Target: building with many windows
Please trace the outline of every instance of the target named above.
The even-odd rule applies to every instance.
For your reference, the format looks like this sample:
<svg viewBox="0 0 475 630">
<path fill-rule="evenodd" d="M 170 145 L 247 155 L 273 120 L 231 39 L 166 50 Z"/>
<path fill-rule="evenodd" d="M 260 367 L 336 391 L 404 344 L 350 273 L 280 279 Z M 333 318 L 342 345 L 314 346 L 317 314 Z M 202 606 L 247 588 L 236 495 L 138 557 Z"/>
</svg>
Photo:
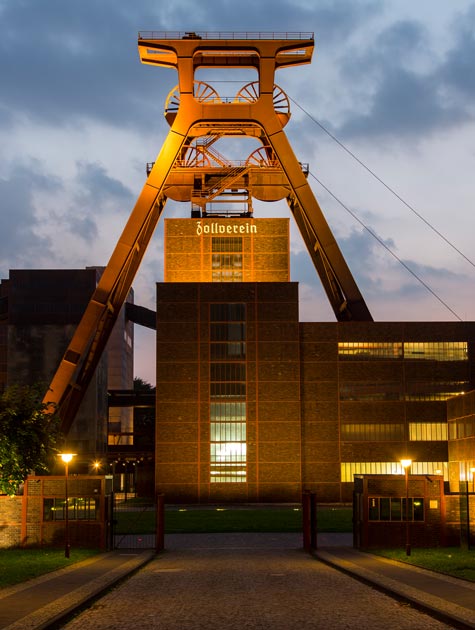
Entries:
<svg viewBox="0 0 475 630">
<path fill-rule="evenodd" d="M 201 502 L 230 501 L 298 501 L 303 490 L 315 491 L 319 501 L 351 501 L 354 474 L 402 474 L 401 458 L 410 457 L 414 474 L 441 474 L 449 480 L 446 399 L 474 389 L 474 362 L 475 322 L 351 322 L 317 323 L 299 321 L 298 284 L 289 280 L 288 219 L 217 218 L 165 220 L 165 281 L 157 285 L 157 372 L 156 491 L 164 493 L 167 501 Z"/>
</svg>

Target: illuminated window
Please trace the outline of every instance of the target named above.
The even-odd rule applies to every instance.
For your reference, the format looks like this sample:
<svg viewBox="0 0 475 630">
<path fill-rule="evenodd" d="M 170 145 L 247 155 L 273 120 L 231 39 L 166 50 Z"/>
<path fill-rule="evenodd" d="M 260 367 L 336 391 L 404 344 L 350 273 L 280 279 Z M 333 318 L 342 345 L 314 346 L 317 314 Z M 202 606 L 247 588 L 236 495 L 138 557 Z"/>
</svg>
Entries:
<svg viewBox="0 0 475 630">
<path fill-rule="evenodd" d="M 68 501 L 68 520 L 97 520 L 99 517 L 99 498 L 85 498 L 71 497 Z M 66 506 L 64 498 L 52 498 L 48 499 L 44 499 L 43 508 L 43 521 L 56 521 L 65 520 L 66 514 L 65 510 Z"/>
<path fill-rule="evenodd" d="M 242 238 L 238 237 L 212 237 L 212 282 L 242 282 L 243 278 L 243 273 Z"/>
<path fill-rule="evenodd" d="M 359 341 L 357 342 L 340 342 L 338 345 L 338 351 L 340 358 L 360 360 L 375 359 L 409 359 L 424 360 L 447 361 L 464 361 L 468 360 L 468 355 L 467 342 L 379 342 Z"/>
<path fill-rule="evenodd" d="M 390 358 L 397 359 L 402 358 L 402 343 L 396 342 L 340 342 L 338 345 L 338 353 L 341 358 L 348 358 L 360 360 L 371 359 L 386 359 Z"/>
<path fill-rule="evenodd" d="M 468 361 L 467 342 L 404 342 L 404 359 L 428 360 L 443 361 Z"/>
<path fill-rule="evenodd" d="M 370 521 L 406 521 L 406 498 L 390 497 L 368 497 L 368 517 Z M 409 521 L 424 521 L 424 499 L 421 497 L 409 498 Z"/>
<path fill-rule="evenodd" d="M 246 355 L 246 345 L 245 304 L 210 304 L 210 479 L 210 483 L 228 483 L 245 482 L 247 477 L 246 412 L 246 364 L 244 360 Z"/>
<path fill-rule="evenodd" d="M 445 423 L 409 423 L 409 440 L 414 441 L 447 441 L 448 437 L 448 425 Z"/>
<path fill-rule="evenodd" d="M 396 475 L 403 475 L 404 471 L 400 462 L 341 462 L 341 482 L 354 482 L 354 475 L 373 474 Z M 448 479 L 447 462 L 413 462 L 411 466 L 411 474 L 438 475 L 443 474 L 444 478 Z"/>
</svg>

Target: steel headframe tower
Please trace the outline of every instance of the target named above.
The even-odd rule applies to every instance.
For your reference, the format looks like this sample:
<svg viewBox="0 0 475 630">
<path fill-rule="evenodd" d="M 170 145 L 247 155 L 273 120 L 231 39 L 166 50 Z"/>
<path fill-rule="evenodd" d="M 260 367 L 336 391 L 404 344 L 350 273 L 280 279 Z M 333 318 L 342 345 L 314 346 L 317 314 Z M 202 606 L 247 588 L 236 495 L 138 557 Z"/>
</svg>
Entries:
<svg viewBox="0 0 475 630">
<path fill-rule="evenodd" d="M 168 198 L 192 202 L 192 216 L 210 216 L 210 206 L 224 200 L 230 203 L 245 199 L 247 206 L 246 215 L 252 212 L 251 197 L 267 201 L 286 199 L 338 320 L 372 321 L 371 315 L 334 238 L 306 178 L 308 171 L 296 158 L 284 131 L 290 116 L 289 99 L 275 83 L 276 69 L 310 63 L 314 47 L 314 38 L 312 33 L 183 33 L 141 32 L 137 41 L 141 63 L 177 69 L 179 84 L 169 95 L 165 108 L 165 116 L 171 127 L 156 161 L 147 167 L 148 177 L 127 223 L 43 400 L 58 406 L 63 432 L 67 433 L 87 388 Z M 258 81 L 246 84 L 233 98 L 222 98 L 212 86 L 195 80 L 196 69 L 210 67 L 231 69 L 252 68 L 257 71 Z M 212 145 L 221 137 L 250 136 L 260 141 L 261 146 L 242 163 L 233 163 L 217 152 Z"/>
</svg>

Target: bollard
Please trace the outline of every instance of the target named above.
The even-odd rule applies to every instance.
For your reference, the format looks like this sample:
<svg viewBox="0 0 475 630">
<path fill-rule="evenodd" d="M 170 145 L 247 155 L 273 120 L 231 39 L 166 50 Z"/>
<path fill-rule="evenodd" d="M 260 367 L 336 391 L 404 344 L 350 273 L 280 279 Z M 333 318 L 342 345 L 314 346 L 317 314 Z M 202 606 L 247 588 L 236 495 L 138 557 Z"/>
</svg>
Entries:
<svg viewBox="0 0 475 630">
<path fill-rule="evenodd" d="M 316 494 L 309 491 L 305 491 L 302 496 L 302 513 L 303 535 L 303 544 L 304 550 L 310 553 L 317 548 L 317 535 L 316 502 Z"/>
<path fill-rule="evenodd" d="M 157 553 L 164 550 L 164 494 L 156 494 L 156 543 L 155 548 Z"/>
</svg>

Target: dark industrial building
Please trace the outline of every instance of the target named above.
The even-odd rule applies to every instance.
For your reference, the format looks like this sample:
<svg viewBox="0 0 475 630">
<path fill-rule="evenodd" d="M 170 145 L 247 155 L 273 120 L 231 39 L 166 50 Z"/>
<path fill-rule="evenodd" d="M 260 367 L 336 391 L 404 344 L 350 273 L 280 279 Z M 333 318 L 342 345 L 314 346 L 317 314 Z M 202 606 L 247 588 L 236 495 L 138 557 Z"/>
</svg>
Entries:
<svg viewBox="0 0 475 630">
<path fill-rule="evenodd" d="M 52 377 L 78 324 L 103 271 L 102 267 L 66 270 L 10 270 L 8 279 L 2 279 L 0 286 L 0 388 L 14 384 L 43 384 L 46 388 Z M 132 408 L 113 409 L 109 419 L 108 398 L 108 389 L 133 389 L 133 323 L 127 319 L 123 309 L 96 370 L 67 437 L 67 448 L 78 454 L 85 465 L 106 455 L 108 440 L 114 441 L 114 434 L 133 431 Z M 133 291 L 129 295 L 129 301 L 133 302 Z"/>
</svg>

